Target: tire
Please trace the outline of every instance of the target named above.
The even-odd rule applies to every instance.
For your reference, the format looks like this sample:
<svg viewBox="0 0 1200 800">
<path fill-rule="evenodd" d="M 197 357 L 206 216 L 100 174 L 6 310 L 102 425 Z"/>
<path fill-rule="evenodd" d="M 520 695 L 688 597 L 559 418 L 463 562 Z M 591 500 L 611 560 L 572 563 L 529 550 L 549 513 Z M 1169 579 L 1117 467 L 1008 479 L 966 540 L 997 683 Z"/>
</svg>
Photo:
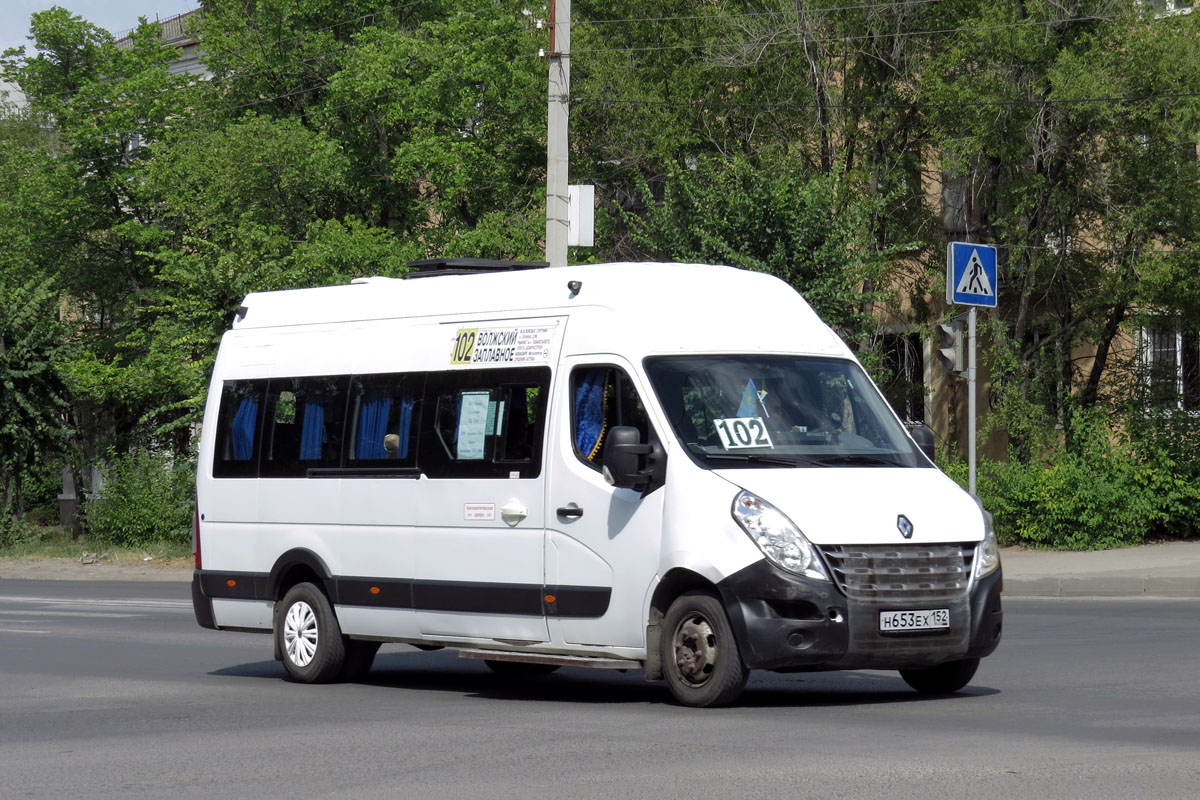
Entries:
<svg viewBox="0 0 1200 800">
<path fill-rule="evenodd" d="M 292 587 L 277 606 L 274 632 L 288 680 L 304 683 L 325 683 L 337 679 L 344 665 L 346 656 L 346 643 L 328 599 L 316 586 L 310 583 L 301 583 Z"/>
<path fill-rule="evenodd" d="M 731 704 L 742 692 L 750 673 L 742 660 L 732 629 L 721 604 L 716 597 L 704 591 L 690 591 L 677 598 L 669 608 L 663 622 L 660 643 L 664 676 L 671 692 L 680 704 L 695 707 L 713 707 Z"/>
<path fill-rule="evenodd" d="M 345 659 L 337 680 L 344 681 L 356 681 L 362 679 L 369 671 L 381 644 L 380 642 L 348 640 L 345 643 Z"/>
<path fill-rule="evenodd" d="M 559 665 L 524 662 L 520 662 L 484 659 L 484 662 L 488 668 L 498 675 L 509 677 L 531 677 L 550 674 L 559 669 Z"/>
<path fill-rule="evenodd" d="M 966 686 L 974 676 L 980 663 L 979 657 L 948 662 L 932 667 L 916 669 L 899 670 L 900 675 L 907 684 L 921 694 L 933 695 L 954 693 Z"/>
</svg>

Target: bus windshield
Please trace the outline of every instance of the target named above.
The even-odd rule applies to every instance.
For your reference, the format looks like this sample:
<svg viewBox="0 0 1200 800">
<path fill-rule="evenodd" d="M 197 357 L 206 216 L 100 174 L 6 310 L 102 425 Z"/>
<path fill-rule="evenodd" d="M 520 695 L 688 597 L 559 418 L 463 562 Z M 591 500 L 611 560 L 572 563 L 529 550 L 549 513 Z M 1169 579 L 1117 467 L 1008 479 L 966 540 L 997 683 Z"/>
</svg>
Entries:
<svg viewBox="0 0 1200 800">
<path fill-rule="evenodd" d="M 856 363 L 846 359 L 752 354 L 654 357 L 646 359 L 646 368 L 656 394 L 677 436 L 695 461 L 706 468 L 751 467 L 928 467 L 930 462 L 920 454 L 874 385 Z"/>
</svg>

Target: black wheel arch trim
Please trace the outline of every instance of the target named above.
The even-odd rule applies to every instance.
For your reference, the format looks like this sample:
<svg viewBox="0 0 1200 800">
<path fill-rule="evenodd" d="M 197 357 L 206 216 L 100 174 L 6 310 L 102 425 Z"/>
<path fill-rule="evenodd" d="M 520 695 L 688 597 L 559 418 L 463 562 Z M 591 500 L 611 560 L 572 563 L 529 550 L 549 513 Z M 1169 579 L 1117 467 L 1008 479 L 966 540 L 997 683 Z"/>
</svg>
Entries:
<svg viewBox="0 0 1200 800">
<path fill-rule="evenodd" d="M 338 603 L 336 583 L 328 566 L 321 557 L 308 548 L 294 548 L 285 552 L 277 559 L 265 581 L 264 596 L 257 598 L 274 601 L 282 598 L 282 582 L 288 571 L 298 566 L 305 566 L 314 572 L 321 582 L 321 587 L 332 603 Z"/>
</svg>

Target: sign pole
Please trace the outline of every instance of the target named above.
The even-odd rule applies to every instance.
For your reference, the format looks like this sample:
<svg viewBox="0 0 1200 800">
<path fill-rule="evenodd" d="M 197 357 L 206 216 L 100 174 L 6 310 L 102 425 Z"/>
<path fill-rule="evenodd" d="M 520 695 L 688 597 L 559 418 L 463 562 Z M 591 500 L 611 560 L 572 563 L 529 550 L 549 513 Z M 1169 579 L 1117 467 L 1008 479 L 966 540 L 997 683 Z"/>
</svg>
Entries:
<svg viewBox="0 0 1200 800">
<path fill-rule="evenodd" d="M 976 389 L 977 347 L 976 343 L 977 325 L 977 307 L 971 305 L 968 316 L 968 346 L 969 350 L 968 361 L 968 411 L 969 423 L 968 427 L 969 445 L 969 493 L 976 496 L 976 438 L 977 420 L 976 397 Z"/>
<path fill-rule="evenodd" d="M 996 246 L 977 243 L 949 242 L 947 248 L 946 299 L 948 305 L 968 305 L 968 348 L 967 361 L 968 403 L 968 438 L 969 492 L 975 496 L 977 489 L 977 307 L 997 308 L 998 275 Z"/>
</svg>

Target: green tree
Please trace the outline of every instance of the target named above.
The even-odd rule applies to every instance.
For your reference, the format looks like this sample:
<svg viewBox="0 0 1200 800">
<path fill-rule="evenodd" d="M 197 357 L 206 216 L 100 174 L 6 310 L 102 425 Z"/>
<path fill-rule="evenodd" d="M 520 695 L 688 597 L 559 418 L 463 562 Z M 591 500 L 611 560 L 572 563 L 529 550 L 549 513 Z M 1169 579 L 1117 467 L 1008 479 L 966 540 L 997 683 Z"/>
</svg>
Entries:
<svg viewBox="0 0 1200 800">
<path fill-rule="evenodd" d="M 276 119 L 287 118 L 335 142 L 347 159 L 345 192 L 318 219 L 356 220 L 412 241 L 407 249 L 416 256 L 455 255 L 532 258 L 540 248 L 537 237 L 543 221 L 545 81 L 532 26 L 516 3 L 467 0 L 410 4 L 380 10 L 376 4 L 286 0 L 251 3 L 218 0 L 207 5 L 200 29 L 213 73 L 212 115 L 218 119 L 248 111 Z"/>
<path fill-rule="evenodd" d="M 1118 0 L 1101 0 L 1072 4 L 991 0 L 959 4 L 962 33 L 949 39 L 922 80 L 920 98 L 927 105 L 946 174 L 960 186 L 975 208 L 963 221 L 965 238 L 1001 243 L 1001 269 L 1015 303 L 995 331 L 1003 396 L 1016 412 L 1006 421 L 1015 422 L 1033 402 L 1065 422 L 1071 444 L 1071 408 L 1119 400 L 1101 389 L 1130 385 L 1115 379 L 1134 365 L 1132 357 L 1119 358 L 1113 346 L 1141 310 L 1185 310 L 1176 299 L 1197 296 L 1195 270 L 1187 271 L 1200 238 L 1200 177 L 1195 154 L 1200 121 L 1200 20 L 1193 15 L 1158 17 L 1141 4 Z"/>
<path fill-rule="evenodd" d="M 882 202 L 871 197 L 840 197 L 835 180 L 829 176 L 804 176 L 801 170 L 782 164 L 758 165 L 740 157 L 730 162 L 713 158 L 698 159 L 694 169 L 669 167 L 662 198 L 656 201 L 648 185 L 643 186 L 646 208 L 643 213 L 626 215 L 631 237 L 643 252 L 662 259 L 701 263 L 721 263 L 773 274 L 796 287 L 826 321 L 851 338 L 858 338 L 875 326 L 870 303 L 883 299 L 883 294 L 864 290 L 864 286 L 878 285 L 892 253 L 876 250 L 870 239 L 870 219 Z"/>
<path fill-rule="evenodd" d="M 58 298 L 48 279 L 34 279 L 20 284 L 0 286 L 0 494 L 0 508 L 11 513 L 14 521 L 24 514 L 23 483 L 25 474 L 47 460 L 62 455 L 65 442 L 64 413 L 68 405 L 67 392 L 58 368 L 67 352 L 65 332 L 57 317 Z"/>
</svg>

